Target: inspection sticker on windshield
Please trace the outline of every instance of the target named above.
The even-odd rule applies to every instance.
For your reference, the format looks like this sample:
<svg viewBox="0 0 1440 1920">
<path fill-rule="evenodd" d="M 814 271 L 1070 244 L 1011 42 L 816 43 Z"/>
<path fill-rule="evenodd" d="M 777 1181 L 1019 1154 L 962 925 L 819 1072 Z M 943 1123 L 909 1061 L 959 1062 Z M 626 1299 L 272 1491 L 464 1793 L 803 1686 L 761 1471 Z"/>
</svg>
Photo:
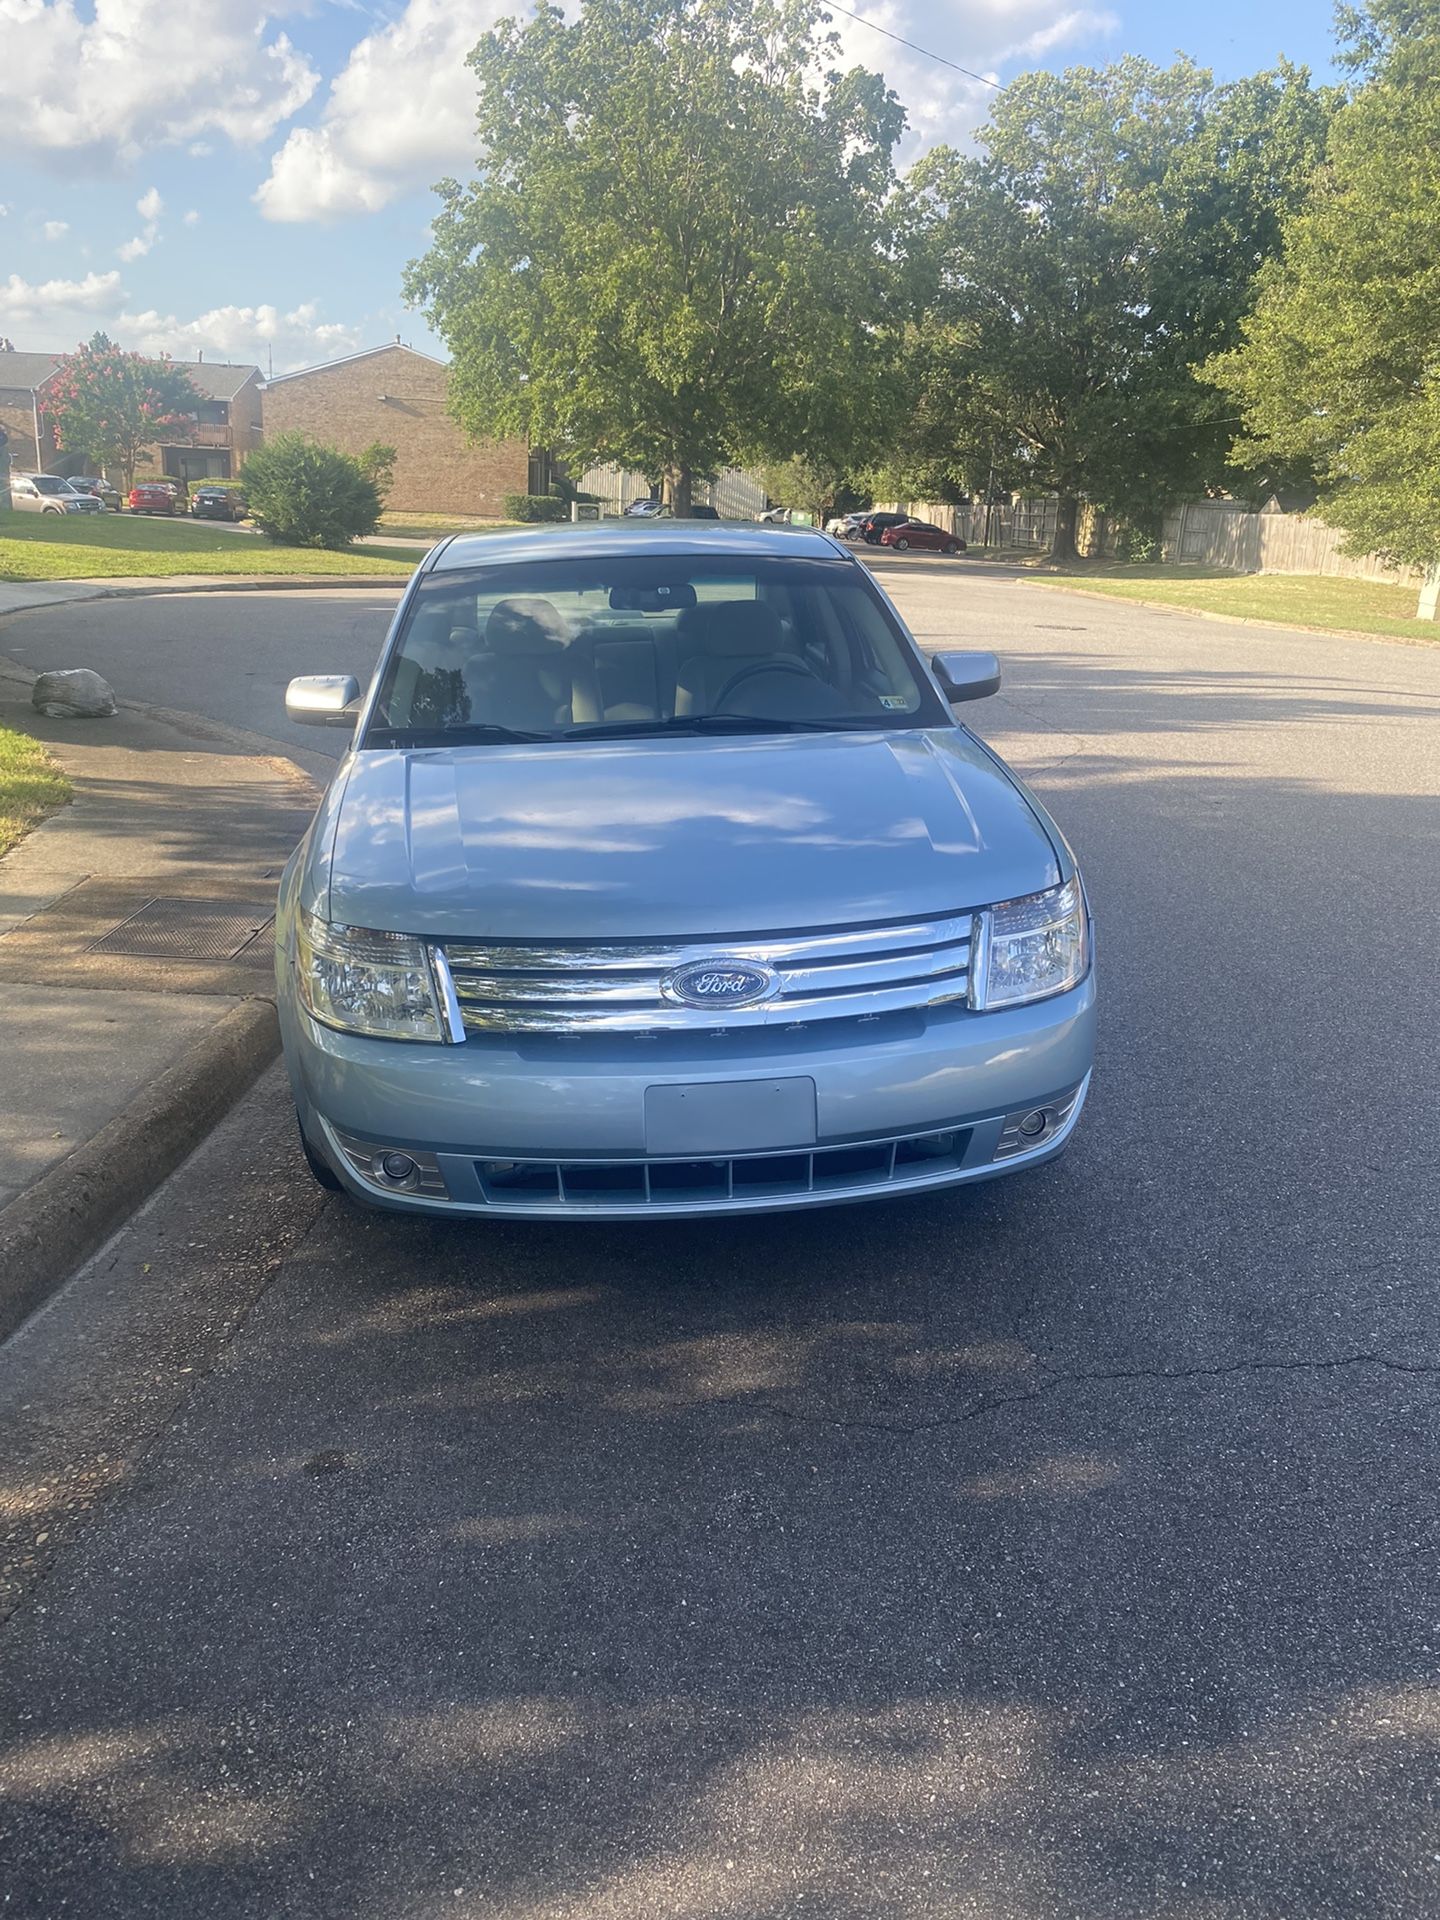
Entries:
<svg viewBox="0 0 1440 1920">
<path fill-rule="evenodd" d="M 880 695 L 880 702 L 881 706 L 888 709 L 905 709 L 909 705 L 906 696 L 894 695 Z"/>
</svg>

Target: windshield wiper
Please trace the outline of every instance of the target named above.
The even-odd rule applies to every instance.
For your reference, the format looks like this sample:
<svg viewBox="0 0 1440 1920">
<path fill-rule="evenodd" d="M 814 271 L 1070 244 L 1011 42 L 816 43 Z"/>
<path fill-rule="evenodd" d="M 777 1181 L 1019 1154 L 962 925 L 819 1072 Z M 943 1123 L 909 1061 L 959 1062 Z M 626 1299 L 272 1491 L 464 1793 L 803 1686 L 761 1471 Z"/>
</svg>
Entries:
<svg viewBox="0 0 1440 1920">
<path fill-rule="evenodd" d="M 829 719 L 791 718 L 705 713 L 690 715 L 678 715 L 653 721 L 635 721 L 573 726 L 564 730 L 564 738 L 611 738 L 642 737 L 665 733 L 773 733 L 824 732 L 854 730 L 872 731 L 883 727 L 883 720 L 846 717 Z"/>
<path fill-rule="evenodd" d="M 520 730 L 493 723 L 477 723 L 446 727 L 410 728 L 383 726 L 368 728 L 364 745 L 371 746 L 428 748 L 445 746 L 555 741 L 561 736 L 551 732 Z"/>
</svg>

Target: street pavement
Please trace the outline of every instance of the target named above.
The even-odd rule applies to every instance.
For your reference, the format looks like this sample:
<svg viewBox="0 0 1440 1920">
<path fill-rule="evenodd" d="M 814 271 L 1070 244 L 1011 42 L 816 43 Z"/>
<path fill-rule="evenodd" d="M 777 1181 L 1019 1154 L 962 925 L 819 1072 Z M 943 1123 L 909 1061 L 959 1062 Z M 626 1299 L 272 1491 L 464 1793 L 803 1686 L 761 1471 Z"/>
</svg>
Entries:
<svg viewBox="0 0 1440 1920">
<path fill-rule="evenodd" d="M 269 1075 L 131 1225 L 0 1354 L 0 1517 L 10 1618 L 0 1632 L 0 1914 L 134 1920 L 613 1920 L 638 1916 L 895 1920 L 1374 1920 L 1440 1908 L 1440 1603 L 1435 986 L 1440 651 L 1230 626 L 1029 587 L 978 566 L 895 556 L 883 577 L 924 642 L 996 646 L 1007 680 L 974 719 L 1052 806 L 1081 854 L 1098 916 L 1104 1023 L 1094 1095 L 1069 1155 L 1032 1177 L 817 1216 L 607 1227 L 422 1224 L 359 1212 L 307 1184 L 280 1075 Z M 285 738 L 273 694 L 294 670 L 367 670 L 384 627 L 385 595 L 250 596 L 224 646 L 225 605 L 82 608 L 9 621 L 2 644 L 35 665 L 96 664 L 120 690 Z"/>
</svg>

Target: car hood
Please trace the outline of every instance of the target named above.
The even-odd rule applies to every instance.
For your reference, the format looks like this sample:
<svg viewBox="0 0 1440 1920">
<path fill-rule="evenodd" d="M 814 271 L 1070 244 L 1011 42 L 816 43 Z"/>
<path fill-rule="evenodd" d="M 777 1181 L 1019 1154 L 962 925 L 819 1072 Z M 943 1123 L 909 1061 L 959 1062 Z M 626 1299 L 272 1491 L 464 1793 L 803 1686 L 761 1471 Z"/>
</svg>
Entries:
<svg viewBox="0 0 1440 1920">
<path fill-rule="evenodd" d="M 856 735 L 696 738 L 358 753 L 349 762 L 331 833 L 319 834 L 307 894 L 332 920 L 393 931 L 526 939 L 713 936 L 934 915 L 1042 889 L 1061 878 L 1055 847 L 1022 793 L 966 732 L 945 729 Z"/>
</svg>

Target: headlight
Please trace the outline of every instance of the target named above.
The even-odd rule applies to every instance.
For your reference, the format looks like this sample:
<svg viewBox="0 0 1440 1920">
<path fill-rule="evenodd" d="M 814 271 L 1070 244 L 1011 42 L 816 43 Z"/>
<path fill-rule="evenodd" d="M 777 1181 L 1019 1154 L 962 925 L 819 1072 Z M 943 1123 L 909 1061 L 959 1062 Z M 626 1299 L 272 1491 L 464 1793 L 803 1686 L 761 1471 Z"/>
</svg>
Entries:
<svg viewBox="0 0 1440 1920">
<path fill-rule="evenodd" d="M 1085 905 L 1078 878 L 1058 887 L 997 905 L 977 915 L 970 978 L 970 1004 L 980 1011 L 1040 1000 L 1073 987 L 1084 977 L 1089 961 Z"/>
<path fill-rule="evenodd" d="M 425 944 L 411 936 L 328 923 L 301 911 L 297 928 L 297 975 L 302 1002 L 316 1019 L 333 1028 L 378 1037 L 440 1042 L 447 1038 Z"/>
</svg>

